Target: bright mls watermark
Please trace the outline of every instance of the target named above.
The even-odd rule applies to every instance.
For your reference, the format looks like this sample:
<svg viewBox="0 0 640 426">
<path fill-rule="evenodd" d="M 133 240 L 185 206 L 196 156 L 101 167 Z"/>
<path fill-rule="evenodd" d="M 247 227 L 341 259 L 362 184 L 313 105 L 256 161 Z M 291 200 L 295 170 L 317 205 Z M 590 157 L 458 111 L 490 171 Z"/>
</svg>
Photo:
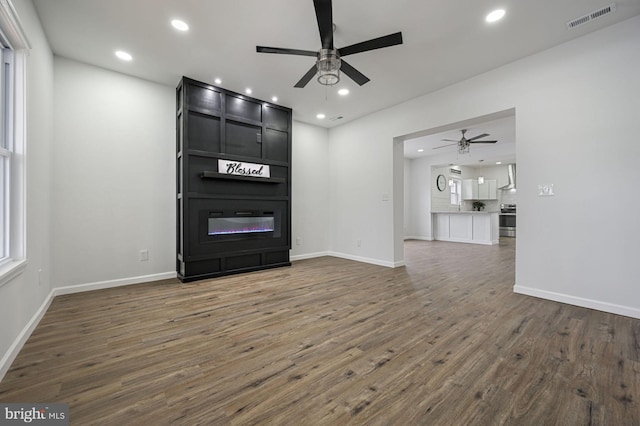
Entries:
<svg viewBox="0 0 640 426">
<path fill-rule="evenodd" d="M 69 426 L 69 404 L 53 403 L 0 403 L 0 426 L 23 425 L 54 426 Z"/>
</svg>

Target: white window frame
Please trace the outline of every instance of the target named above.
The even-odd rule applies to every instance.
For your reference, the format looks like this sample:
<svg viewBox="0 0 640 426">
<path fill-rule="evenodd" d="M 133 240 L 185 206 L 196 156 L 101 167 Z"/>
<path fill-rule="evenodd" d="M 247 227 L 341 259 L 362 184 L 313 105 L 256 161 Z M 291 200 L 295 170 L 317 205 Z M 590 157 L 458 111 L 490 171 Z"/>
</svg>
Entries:
<svg viewBox="0 0 640 426">
<path fill-rule="evenodd" d="M 0 287 L 7 283 L 23 272 L 27 264 L 26 241 L 26 60 L 30 46 L 20 23 L 16 12 L 9 0 L 0 0 L 0 43 L 13 51 L 9 56 L 12 69 L 5 87 L 9 87 L 11 93 L 7 107 L 9 112 L 6 122 L 2 124 L 2 129 L 8 137 L 6 145 L 2 150 L 2 156 L 9 163 L 4 194 L 6 203 L 4 211 L 4 223 L 0 224 L 2 238 L 0 242 L 7 251 L 7 256 L 0 260 Z M 3 59 L 2 63 L 3 69 L 6 63 Z"/>
<path fill-rule="evenodd" d="M 458 178 L 451 178 L 449 182 L 450 188 L 450 197 L 451 205 L 460 205 L 462 201 L 462 180 Z"/>
</svg>

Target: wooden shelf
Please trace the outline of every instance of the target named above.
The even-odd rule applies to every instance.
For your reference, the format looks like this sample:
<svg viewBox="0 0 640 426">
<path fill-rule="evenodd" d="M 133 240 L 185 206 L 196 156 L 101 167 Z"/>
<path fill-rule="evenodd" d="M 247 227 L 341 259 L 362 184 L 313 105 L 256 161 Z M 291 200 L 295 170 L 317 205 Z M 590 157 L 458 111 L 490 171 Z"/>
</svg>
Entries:
<svg viewBox="0 0 640 426">
<path fill-rule="evenodd" d="M 211 171 L 203 171 L 200 176 L 203 179 L 219 179 L 234 180 L 252 182 L 257 182 L 275 184 L 284 183 L 287 181 L 283 178 L 279 178 L 275 177 L 265 178 L 246 176 L 223 174 L 217 172 Z"/>
</svg>

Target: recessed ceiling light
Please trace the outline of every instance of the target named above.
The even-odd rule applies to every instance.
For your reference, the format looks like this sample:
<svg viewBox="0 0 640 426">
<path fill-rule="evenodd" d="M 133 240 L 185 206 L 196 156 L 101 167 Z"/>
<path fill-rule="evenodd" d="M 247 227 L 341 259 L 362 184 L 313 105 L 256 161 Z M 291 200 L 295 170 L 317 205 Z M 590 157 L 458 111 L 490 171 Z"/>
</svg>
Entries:
<svg viewBox="0 0 640 426">
<path fill-rule="evenodd" d="M 220 85 L 222 82 L 223 81 L 219 78 L 216 78 L 214 81 L 215 84 Z"/>
<path fill-rule="evenodd" d="M 119 51 L 121 50 L 117 51 L 116 50 L 115 55 L 120 59 L 126 61 L 130 61 L 132 60 L 132 56 L 128 53 L 124 51 Z"/>
<path fill-rule="evenodd" d="M 503 164 L 501 163 L 503 162 L 499 161 L 495 163 L 497 164 L 495 165 L 498 165 Z"/>
<path fill-rule="evenodd" d="M 177 19 L 175 19 L 171 21 L 172 26 L 176 29 L 180 31 L 188 31 L 189 27 L 184 21 Z"/>
<path fill-rule="evenodd" d="M 318 113 L 316 117 L 319 119 L 323 119 L 327 116 L 326 115 L 322 113 Z"/>
<path fill-rule="evenodd" d="M 495 22 L 503 18 L 505 14 L 505 10 L 503 9 L 498 9 L 489 13 L 485 18 L 486 22 L 491 22 L 489 23 Z"/>
<path fill-rule="evenodd" d="M 418 149 L 418 151 L 419 153 L 424 152 L 424 149 Z"/>
<path fill-rule="evenodd" d="M 272 99 L 273 102 L 277 102 L 278 101 L 278 97 L 277 96 L 273 96 Z"/>
<path fill-rule="evenodd" d="M 338 94 L 342 96 L 345 96 L 349 94 L 349 90 L 345 88 L 338 90 Z"/>
<path fill-rule="evenodd" d="M 250 95 L 251 93 L 252 95 L 252 89 L 248 88 L 246 88 L 245 91 L 245 93 Z"/>
</svg>

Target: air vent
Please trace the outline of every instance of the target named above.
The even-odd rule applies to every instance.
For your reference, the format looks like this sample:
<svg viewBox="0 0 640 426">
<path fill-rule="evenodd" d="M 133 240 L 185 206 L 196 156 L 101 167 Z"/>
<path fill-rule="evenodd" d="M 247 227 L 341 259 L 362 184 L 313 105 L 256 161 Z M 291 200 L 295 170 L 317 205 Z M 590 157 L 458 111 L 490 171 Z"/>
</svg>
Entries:
<svg viewBox="0 0 640 426">
<path fill-rule="evenodd" d="M 340 120 L 344 118 L 343 116 L 338 116 L 330 118 L 330 121 L 335 121 Z"/>
<path fill-rule="evenodd" d="M 575 19 L 571 21 L 567 22 L 567 29 L 572 29 L 608 14 L 615 12 L 616 8 L 615 2 L 611 4 L 581 17 Z"/>
</svg>

